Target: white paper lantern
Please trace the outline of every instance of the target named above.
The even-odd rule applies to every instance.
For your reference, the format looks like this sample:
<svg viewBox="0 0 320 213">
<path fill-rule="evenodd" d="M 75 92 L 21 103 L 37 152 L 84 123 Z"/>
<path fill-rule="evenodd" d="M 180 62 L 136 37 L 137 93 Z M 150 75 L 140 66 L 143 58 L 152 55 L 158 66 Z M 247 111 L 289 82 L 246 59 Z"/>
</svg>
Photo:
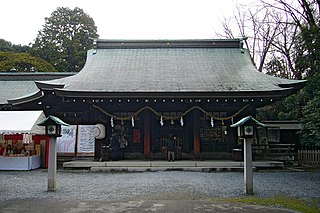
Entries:
<svg viewBox="0 0 320 213">
<path fill-rule="evenodd" d="M 114 127 L 114 123 L 113 118 L 112 116 L 110 120 L 111 125 L 112 129 Z"/>
<path fill-rule="evenodd" d="M 181 126 L 184 126 L 183 116 L 182 118 L 181 116 L 180 122 Z"/>
<path fill-rule="evenodd" d="M 212 116 L 211 119 L 211 127 L 214 127 L 214 120 Z"/>
</svg>

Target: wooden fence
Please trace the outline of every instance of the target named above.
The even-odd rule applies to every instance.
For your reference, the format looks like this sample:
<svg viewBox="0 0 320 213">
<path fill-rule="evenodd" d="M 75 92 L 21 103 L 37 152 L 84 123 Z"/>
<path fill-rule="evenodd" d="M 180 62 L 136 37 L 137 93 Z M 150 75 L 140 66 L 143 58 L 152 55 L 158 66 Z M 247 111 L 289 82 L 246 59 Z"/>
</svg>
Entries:
<svg viewBox="0 0 320 213">
<path fill-rule="evenodd" d="M 299 165 L 317 166 L 320 166 L 320 150 L 298 150 L 298 161 Z"/>
<path fill-rule="evenodd" d="M 310 149 L 296 150 L 294 144 L 285 144 L 273 143 L 270 143 L 266 144 L 252 144 L 253 159 L 258 160 L 275 160 L 287 162 L 287 163 L 298 162 L 299 165 L 310 166 L 320 166 L 320 149 Z"/>
<path fill-rule="evenodd" d="M 294 144 L 283 144 L 273 143 L 269 143 L 264 145 L 260 144 L 252 144 L 253 158 L 259 160 L 259 159 L 270 160 L 276 160 L 290 162 L 290 161 L 294 161 L 295 152 L 294 151 Z"/>
</svg>

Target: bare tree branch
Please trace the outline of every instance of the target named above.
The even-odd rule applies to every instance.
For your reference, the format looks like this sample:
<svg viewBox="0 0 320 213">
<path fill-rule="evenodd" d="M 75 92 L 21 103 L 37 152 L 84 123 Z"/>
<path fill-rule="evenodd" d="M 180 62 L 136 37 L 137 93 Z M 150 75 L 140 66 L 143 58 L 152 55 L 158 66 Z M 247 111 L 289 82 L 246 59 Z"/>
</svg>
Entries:
<svg viewBox="0 0 320 213">
<path fill-rule="evenodd" d="M 308 17 L 305 12 L 299 8 L 295 8 L 295 6 L 299 6 L 298 1 L 302 3 L 308 0 L 294 0 L 296 1 L 294 5 L 287 4 L 285 0 L 273 0 L 273 2 L 261 0 L 263 4 L 256 7 L 244 7 L 238 6 L 234 14 L 233 19 L 237 28 L 238 33 L 243 37 L 247 37 L 249 38 L 243 41 L 250 54 L 252 60 L 259 71 L 266 71 L 265 69 L 271 65 L 270 63 L 274 63 L 281 66 L 281 70 L 277 68 L 278 75 L 290 77 L 301 78 L 301 74 L 295 68 L 296 51 L 295 48 L 298 33 L 301 26 L 300 26 Z M 230 20 L 224 19 L 224 24 L 223 24 L 225 36 L 230 37 L 230 35 L 234 35 L 235 29 L 231 29 L 229 24 Z M 272 73 L 269 70 L 268 73 Z"/>
</svg>

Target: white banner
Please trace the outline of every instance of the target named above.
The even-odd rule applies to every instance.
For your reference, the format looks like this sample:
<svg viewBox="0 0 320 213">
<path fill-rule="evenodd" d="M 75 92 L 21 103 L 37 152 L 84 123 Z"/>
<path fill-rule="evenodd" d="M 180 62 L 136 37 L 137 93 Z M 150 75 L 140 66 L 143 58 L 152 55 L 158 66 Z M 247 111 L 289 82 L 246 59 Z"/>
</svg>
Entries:
<svg viewBox="0 0 320 213">
<path fill-rule="evenodd" d="M 76 127 L 75 125 L 72 125 L 68 126 L 62 126 L 61 128 L 62 136 L 57 138 L 57 152 L 60 153 L 74 153 L 75 151 L 76 132 Z"/>
<path fill-rule="evenodd" d="M 93 125 L 79 125 L 78 128 L 78 137 L 77 152 L 80 153 L 94 153 L 95 138 L 98 134 L 98 132 L 99 130 L 97 126 Z"/>
</svg>

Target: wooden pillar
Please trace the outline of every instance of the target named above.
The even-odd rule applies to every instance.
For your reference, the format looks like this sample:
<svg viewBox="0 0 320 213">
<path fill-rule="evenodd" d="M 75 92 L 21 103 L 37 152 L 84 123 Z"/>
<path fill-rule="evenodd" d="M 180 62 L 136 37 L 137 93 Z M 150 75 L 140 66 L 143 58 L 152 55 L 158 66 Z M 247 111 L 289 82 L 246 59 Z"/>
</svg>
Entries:
<svg viewBox="0 0 320 213">
<path fill-rule="evenodd" d="M 194 111 L 193 116 L 193 123 L 194 147 L 194 158 L 195 160 L 199 160 L 200 154 L 200 130 L 199 132 L 200 124 L 200 113 L 198 111 Z"/>
<path fill-rule="evenodd" d="M 144 111 L 144 158 L 146 159 L 150 159 L 150 147 L 151 135 L 150 133 L 151 129 L 150 112 L 148 111 Z"/>
<path fill-rule="evenodd" d="M 74 156 L 77 157 L 78 144 L 79 138 L 78 132 L 79 130 L 79 125 L 76 125 L 75 134 L 75 145 Z"/>
<path fill-rule="evenodd" d="M 103 140 L 99 139 L 95 139 L 95 144 L 94 148 L 95 152 L 94 153 L 94 159 L 98 161 L 101 160 L 102 160 L 102 156 Z"/>
<path fill-rule="evenodd" d="M 248 195 L 252 195 L 253 193 L 253 180 L 252 161 L 252 145 L 253 138 L 246 138 L 244 141 L 244 175 L 245 193 Z"/>
</svg>

